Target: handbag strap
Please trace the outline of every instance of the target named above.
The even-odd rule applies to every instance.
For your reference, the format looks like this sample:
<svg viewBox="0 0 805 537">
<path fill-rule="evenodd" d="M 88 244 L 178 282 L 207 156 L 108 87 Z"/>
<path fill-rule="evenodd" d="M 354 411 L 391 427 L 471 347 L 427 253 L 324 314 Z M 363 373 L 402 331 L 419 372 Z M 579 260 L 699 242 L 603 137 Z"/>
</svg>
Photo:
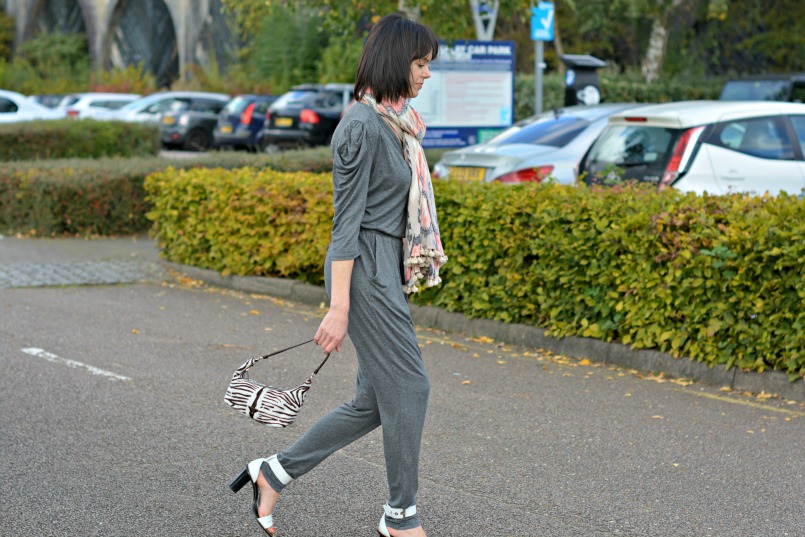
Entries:
<svg viewBox="0 0 805 537">
<path fill-rule="evenodd" d="M 235 373 L 234 378 L 241 378 L 259 361 L 268 358 L 314 341 L 313 338 L 309 340 L 305 341 L 271 353 L 255 358 L 251 358 L 240 367 Z M 315 376 L 326 362 L 331 354 L 327 353 L 324 359 L 318 367 L 313 371 L 313 376 Z"/>
</svg>

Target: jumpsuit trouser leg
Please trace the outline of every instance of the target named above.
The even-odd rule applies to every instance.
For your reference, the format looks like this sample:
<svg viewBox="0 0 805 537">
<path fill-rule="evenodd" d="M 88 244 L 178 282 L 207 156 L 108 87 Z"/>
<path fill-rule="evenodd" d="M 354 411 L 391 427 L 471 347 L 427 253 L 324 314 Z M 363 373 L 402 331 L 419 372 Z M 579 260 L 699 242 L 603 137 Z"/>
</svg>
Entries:
<svg viewBox="0 0 805 537">
<path fill-rule="evenodd" d="M 391 507 L 404 509 L 416 504 L 420 447 L 430 386 L 416 338 L 407 302 L 400 283 L 401 251 L 393 239 L 379 234 L 361 232 L 361 256 L 355 260 L 350 292 L 349 335 L 358 355 L 358 367 L 355 398 L 324 416 L 290 447 L 277 454 L 277 460 L 290 477 L 297 478 L 308 472 L 331 454 L 382 425 L 383 443 L 389 491 L 388 503 Z M 409 529 L 421 525 L 417 514 L 403 519 L 386 518 L 387 525 L 396 529 Z M 265 463 L 262 470 L 274 489 L 279 491 L 284 487 Z M 329 270 L 325 270 L 325 278 L 329 289 Z"/>
</svg>

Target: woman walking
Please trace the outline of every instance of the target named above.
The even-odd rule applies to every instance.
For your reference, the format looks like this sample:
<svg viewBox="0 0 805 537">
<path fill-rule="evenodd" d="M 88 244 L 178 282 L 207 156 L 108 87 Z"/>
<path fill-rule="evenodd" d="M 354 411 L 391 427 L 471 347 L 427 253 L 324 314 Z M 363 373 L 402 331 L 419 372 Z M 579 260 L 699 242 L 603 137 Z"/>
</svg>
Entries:
<svg viewBox="0 0 805 537">
<path fill-rule="evenodd" d="M 408 307 L 407 295 L 417 291 L 422 279 L 427 287 L 439 284 L 439 268 L 447 260 L 441 244 L 429 172 L 421 145 L 425 126 L 408 101 L 417 96 L 429 74 L 429 63 L 438 55 L 438 40 L 431 30 L 398 14 L 381 18 L 368 35 L 357 71 L 355 90 L 356 104 L 348 110 L 333 136 L 334 215 L 331 240 L 325 264 L 325 282 L 331 305 L 313 340 L 326 352 L 339 351 L 348 332 L 359 357 L 355 398 L 327 414 L 290 447 L 266 459 L 252 460 L 230 486 L 235 492 L 249 480 L 254 488 L 254 512 L 266 534 L 275 535 L 273 512 L 283 488 L 318 465 L 325 458 L 382 425 L 383 442 L 389 493 L 377 531 L 380 535 L 394 537 L 425 537 L 416 506 L 420 446 L 430 388 Z"/>
</svg>

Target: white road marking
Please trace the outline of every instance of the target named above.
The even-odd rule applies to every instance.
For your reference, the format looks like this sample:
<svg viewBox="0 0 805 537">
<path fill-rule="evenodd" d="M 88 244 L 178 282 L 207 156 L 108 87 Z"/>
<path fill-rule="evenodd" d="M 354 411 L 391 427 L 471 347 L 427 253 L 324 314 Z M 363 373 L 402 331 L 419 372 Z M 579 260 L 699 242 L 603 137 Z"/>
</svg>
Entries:
<svg viewBox="0 0 805 537">
<path fill-rule="evenodd" d="M 132 380 L 128 377 L 124 376 L 73 360 L 63 358 L 39 348 L 26 348 L 21 350 L 27 354 L 45 359 L 51 362 L 66 365 L 75 368 L 83 368 L 96 375 L 104 376 L 115 381 L 123 381 Z"/>
</svg>

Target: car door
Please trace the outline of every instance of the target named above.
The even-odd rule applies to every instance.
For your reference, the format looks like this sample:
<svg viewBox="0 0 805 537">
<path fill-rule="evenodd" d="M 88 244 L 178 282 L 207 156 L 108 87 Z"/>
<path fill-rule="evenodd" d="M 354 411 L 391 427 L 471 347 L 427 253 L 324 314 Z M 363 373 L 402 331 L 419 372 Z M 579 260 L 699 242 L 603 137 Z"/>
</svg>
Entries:
<svg viewBox="0 0 805 537">
<path fill-rule="evenodd" d="M 795 138 L 799 145 L 799 152 L 800 158 L 799 163 L 802 174 L 805 178 L 805 160 L 801 160 L 805 157 L 805 115 L 793 115 L 789 117 L 793 129 Z M 805 192 L 801 193 L 805 198 Z"/>
<path fill-rule="evenodd" d="M 775 196 L 783 191 L 790 193 L 799 193 L 805 185 L 805 172 L 802 167 L 802 162 L 797 159 L 795 148 L 796 141 L 791 139 L 782 117 L 776 116 L 735 119 L 719 123 L 701 148 L 697 158 L 707 158 L 711 165 L 716 182 L 723 194 L 738 192 L 761 194 L 767 192 Z"/>
</svg>

